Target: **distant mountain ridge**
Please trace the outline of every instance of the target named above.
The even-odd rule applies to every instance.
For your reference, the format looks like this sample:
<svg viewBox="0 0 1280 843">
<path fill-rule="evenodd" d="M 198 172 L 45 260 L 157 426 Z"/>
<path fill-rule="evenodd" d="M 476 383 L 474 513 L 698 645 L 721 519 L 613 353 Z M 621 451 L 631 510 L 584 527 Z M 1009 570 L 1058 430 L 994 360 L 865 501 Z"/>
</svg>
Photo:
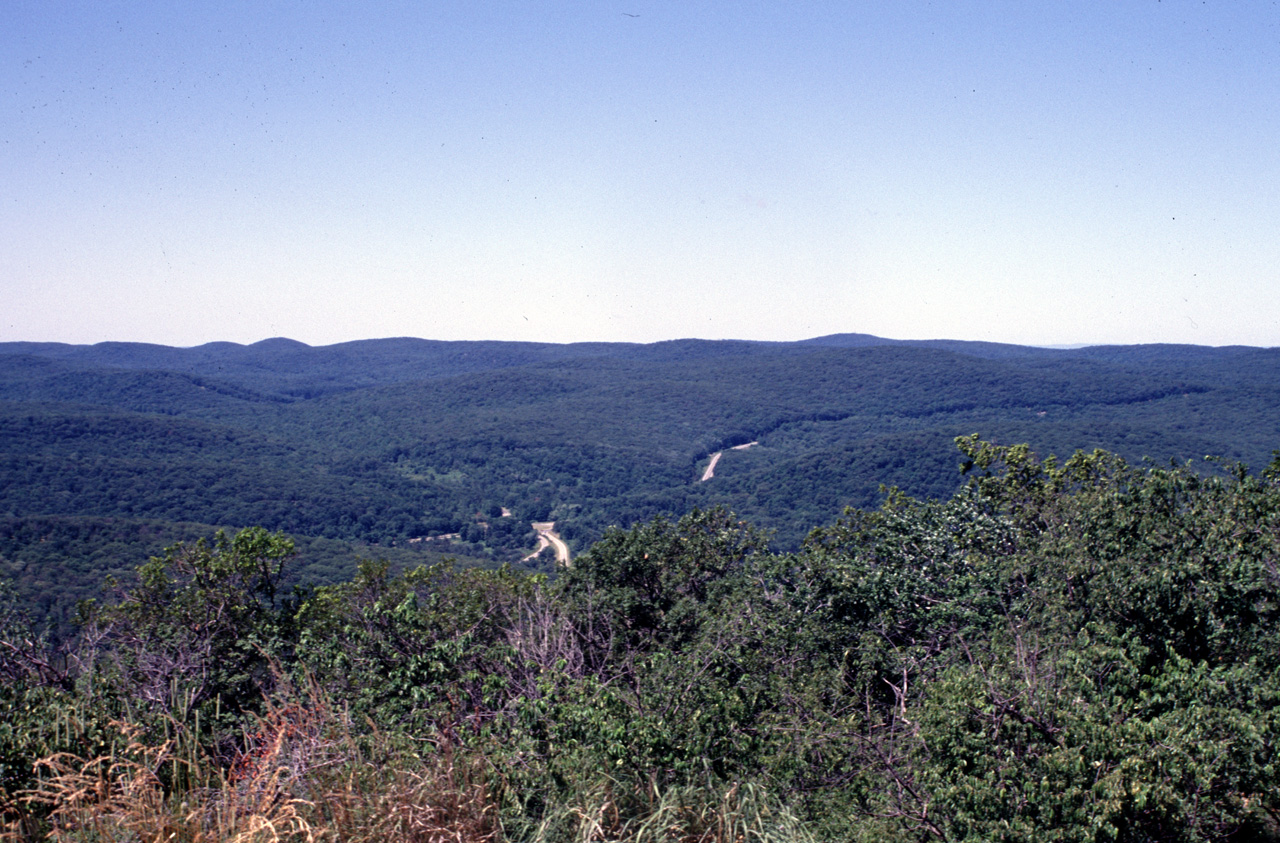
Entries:
<svg viewBox="0 0 1280 843">
<path fill-rule="evenodd" d="M 192 347 L 175 347 L 143 343 L 107 342 L 90 345 L 25 342 L 0 343 L 0 357 L 28 356 L 84 365 L 131 369 L 157 369 L 213 377 L 225 377 L 273 384 L 274 390 L 288 395 L 299 380 L 314 382 L 321 371 L 333 390 L 583 359 L 617 359 L 656 362 L 801 352 L 818 348 L 860 349 L 886 346 L 942 350 L 987 359 L 1006 359 L 1055 356 L 1113 360 L 1195 360 L 1271 350 L 1245 346 L 1218 347 L 1183 345 L 1088 346 L 1060 349 L 976 341 L 888 339 L 867 334 L 844 333 L 791 342 L 681 339 L 642 344 L 632 343 L 590 342 L 564 344 L 508 341 L 444 341 L 403 337 L 354 341 L 315 347 L 287 338 L 271 338 L 247 345 L 220 341 Z"/>
</svg>

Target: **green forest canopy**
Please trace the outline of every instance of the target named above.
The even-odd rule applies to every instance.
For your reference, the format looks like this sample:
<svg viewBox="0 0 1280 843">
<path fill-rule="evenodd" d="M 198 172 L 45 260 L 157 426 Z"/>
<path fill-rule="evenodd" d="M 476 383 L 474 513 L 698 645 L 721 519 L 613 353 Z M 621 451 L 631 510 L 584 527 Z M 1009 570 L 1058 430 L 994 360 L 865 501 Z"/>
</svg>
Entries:
<svg viewBox="0 0 1280 843">
<path fill-rule="evenodd" d="M 1211 454 L 1261 467 L 1280 440 L 1280 352 L 1275 349 L 1141 346 L 1052 350 L 982 343 L 896 342 L 856 334 L 792 343 L 681 341 L 650 344 L 448 343 L 409 339 L 376 340 L 314 348 L 288 340 L 178 348 L 122 343 L 83 345 L 0 343 L 0 574 L 15 580 L 25 599 L 66 625 L 79 598 L 93 595 L 104 573 L 124 570 L 175 541 L 255 525 L 296 536 L 301 553 L 300 579 L 333 583 L 353 576 L 355 555 L 382 555 L 411 566 L 428 551 L 493 564 L 520 562 L 537 548 L 531 522 L 551 521 L 578 554 L 616 527 L 720 505 L 772 533 L 774 547 L 796 550 L 810 530 L 833 520 L 848 506 L 872 510 L 882 502 L 881 483 L 921 498 L 947 499 L 961 483 L 951 439 L 978 431 L 993 442 L 1028 442 L 1040 456 L 1103 448 L 1134 462 L 1183 463 Z M 711 481 L 699 482 L 713 452 L 749 441 L 756 447 L 725 452 Z M 527 566 L 549 571 L 545 558 Z"/>
</svg>

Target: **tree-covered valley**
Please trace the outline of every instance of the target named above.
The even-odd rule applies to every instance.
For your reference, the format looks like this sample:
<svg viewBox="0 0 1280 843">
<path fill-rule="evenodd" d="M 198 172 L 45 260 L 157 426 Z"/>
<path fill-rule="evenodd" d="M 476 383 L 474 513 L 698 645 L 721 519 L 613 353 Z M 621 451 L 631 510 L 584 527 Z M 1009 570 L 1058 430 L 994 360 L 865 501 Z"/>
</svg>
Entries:
<svg viewBox="0 0 1280 843">
<path fill-rule="evenodd" d="M 0 572 L 39 613 L 69 625 L 77 600 L 98 595 L 104 573 L 123 574 L 173 542 L 252 525 L 287 532 L 299 543 L 298 581 L 333 582 L 352 576 L 356 558 L 386 558 L 407 567 L 451 556 L 472 564 L 519 563 L 537 548 L 531 523 L 550 520 L 576 553 L 588 549 L 609 528 L 721 505 L 773 534 L 773 546 L 794 550 L 812 528 L 832 522 L 847 507 L 876 508 L 887 485 L 921 498 L 947 498 L 961 483 L 953 437 L 978 432 L 993 442 L 1028 443 L 1041 455 L 1104 448 L 1135 462 L 1197 461 L 1208 455 L 1264 466 L 1280 440 L 1280 352 L 1274 349 L 1143 346 L 1053 350 L 979 343 L 890 341 L 862 335 L 841 335 L 794 343 L 678 341 L 645 345 L 374 340 L 315 348 L 287 340 L 180 348 L 122 343 L 83 345 L 0 343 Z M 700 480 L 715 452 L 723 452 L 709 481 Z M 549 572 L 549 552 L 525 566 Z"/>
</svg>

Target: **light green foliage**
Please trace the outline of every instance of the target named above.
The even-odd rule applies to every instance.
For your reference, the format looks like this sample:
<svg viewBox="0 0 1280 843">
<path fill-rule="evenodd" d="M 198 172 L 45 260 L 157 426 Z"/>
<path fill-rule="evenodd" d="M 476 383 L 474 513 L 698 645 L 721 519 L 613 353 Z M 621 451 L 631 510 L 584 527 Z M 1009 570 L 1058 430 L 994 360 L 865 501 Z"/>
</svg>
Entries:
<svg viewBox="0 0 1280 843">
<path fill-rule="evenodd" d="M 477 726 L 494 706 L 502 708 L 505 685 L 498 666 L 509 667 L 514 659 L 509 638 L 523 602 L 531 598 L 540 579 L 506 568 L 495 570 L 457 569 L 447 564 L 417 568 L 398 576 L 391 575 L 385 563 L 364 562 L 352 583 L 320 588 L 299 608 L 298 664 L 331 691 L 352 704 L 361 715 L 372 717 L 380 728 L 424 727 L 455 728 L 465 721 Z"/>
<path fill-rule="evenodd" d="M 678 648 L 695 638 L 701 625 L 737 583 L 751 558 L 767 551 L 767 537 L 721 508 L 704 512 L 696 510 L 673 524 L 663 516 L 628 530 L 612 530 L 560 577 L 556 590 L 578 613 L 604 621 L 611 650 L 615 655 L 664 647 Z"/>
<path fill-rule="evenodd" d="M 983 629 L 970 631 L 963 642 L 964 658 L 933 679 L 913 715 L 920 749 L 917 797 L 897 807 L 905 822 L 924 823 L 946 839 L 1040 840 L 1216 840 L 1230 833 L 1275 834 L 1277 813 L 1276 706 L 1280 693 L 1276 670 L 1277 519 L 1280 501 L 1274 482 L 1237 471 L 1226 477 L 1206 477 L 1186 469 L 1135 470 L 1108 454 L 1077 455 L 1060 466 L 1034 461 L 1024 448 L 1001 449 L 968 439 L 963 444 L 983 474 L 969 487 L 973 497 L 1020 524 L 1015 570 L 1025 570 L 1026 590 Z"/>
</svg>

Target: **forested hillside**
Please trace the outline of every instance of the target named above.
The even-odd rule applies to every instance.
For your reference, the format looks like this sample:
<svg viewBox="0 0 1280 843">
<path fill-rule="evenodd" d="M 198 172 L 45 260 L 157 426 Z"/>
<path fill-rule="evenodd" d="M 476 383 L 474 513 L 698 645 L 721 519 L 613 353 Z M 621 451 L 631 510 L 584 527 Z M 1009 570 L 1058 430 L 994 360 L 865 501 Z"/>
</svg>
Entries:
<svg viewBox="0 0 1280 843">
<path fill-rule="evenodd" d="M 85 608 L 77 637 L 50 646 L 8 594 L 0 602 L 0 832 L 17 841 L 189 840 L 193 843 L 288 841 L 627 841 L 813 841 L 1077 841 L 1129 843 L 1280 840 L 1280 459 L 1255 475 L 1231 464 L 1203 470 L 1135 466 L 1103 451 L 1041 462 L 1024 446 L 996 446 L 973 437 L 957 441 L 967 485 L 936 502 L 894 493 L 875 511 L 853 511 L 820 527 L 793 553 L 771 548 L 767 534 L 722 508 L 610 530 L 556 577 L 442 565 L 397 573 L 370 561 L 347 580 L 312 589 L 286 589 L 295 548 L 289 537 L 256 527 L 174 547 L 143 565 L 112 601 Z"/>
<path fill-rule="evenodd" d="M 159 552 L 149 525 L 201 525 L 199 533 L 254 524 L 312 539 L 363 543 L 374 555 L 425 550 L 425 537 L 450 536 L 434 549 L 479 560 L 518 562 L 537 547 L 531 522 L 550 521 L 578 553 L 614 526 L 723 504 L 774 534 L 775 546 L 795 549 L 809 530 L 836 517 L 846 506 L 876 507 L 885 483 L 920 497 L 947 498 L 960 482 L 951 438 L 976 432 L 999 442 L 1027 442 L 1041 455 L 1104 447 L 1134 461 L 1200 460 L 1207 454 L 1264 466 L 1280 439 L 1280 350 L 1170 346 L 1110 347 L 1061 351 L 979 343 L 890 341 L 862 335 L 840 335 L 796 343 L 681 341 L 652 344 L 553 344 L 377 340 L 314 348 L 280 338 L 245 347 L 224 342 L 188 349 L 121 343 L 82 346 L 0 343 L 0 574 L 16 579 L 24 596 L 51 606 L 44 582 L 66 583 L 57 611 L 64 622 L 76 597 L 90 596 L 92 572 L 124 569 L 139 551 Z M 126 539 L 86 560 L 70 537 L 104 522 Z M 312 573 L 323 580 L 352 573 L 350 560 L 341 569 L 308 553 Z M 711 480 L 700 481 L 713 453 L 724 450 Z M 50 538 L 72 549 L 65 558 L 47 552 Z M 156 535 L 191 537 L 191 529 L 165 526 Z"/>
</svg>

